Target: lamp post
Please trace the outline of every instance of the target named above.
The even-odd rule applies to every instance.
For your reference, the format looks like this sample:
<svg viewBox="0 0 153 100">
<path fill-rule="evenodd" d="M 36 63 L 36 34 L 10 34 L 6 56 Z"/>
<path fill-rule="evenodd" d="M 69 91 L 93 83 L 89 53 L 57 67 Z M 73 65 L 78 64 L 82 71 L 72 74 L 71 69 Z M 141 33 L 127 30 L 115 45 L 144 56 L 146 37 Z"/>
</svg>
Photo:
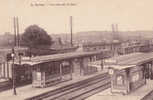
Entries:
<svg viewBox="0 0 153 100">
<path fill-rule="evenodd" d="M 14 48 L 12 48 L 12 51 L 11 56 L 13 61 L 12 68 L 12 75 L 13 87 L 13 95 L 17 95 L 16 92 L 15 81 L 15 77 L 14 64 L 14 56 L 15 58 Z"/>
</svg>

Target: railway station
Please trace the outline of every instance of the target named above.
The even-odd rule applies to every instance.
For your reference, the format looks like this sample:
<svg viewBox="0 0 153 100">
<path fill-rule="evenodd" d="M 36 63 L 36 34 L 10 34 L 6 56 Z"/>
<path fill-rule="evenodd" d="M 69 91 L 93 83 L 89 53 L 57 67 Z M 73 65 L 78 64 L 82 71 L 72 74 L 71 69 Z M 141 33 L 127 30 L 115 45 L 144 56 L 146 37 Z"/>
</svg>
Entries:
<svg viewBox="0 0 153 100">
<path fill-rule="evenodd" d="M 127 1 L 119 0 L 98 0 L 94 1 L 90 0 L 83 1 L 73 0 L 12 0 L 14 1 L 6 0 L 1 1 L 1 11 L 3 11 L 0 18 L 1 22 L 0 31 L 0 100 L 153 100 L 153 24 L 152 20 L 153 14 L 151 12 L 153 1 L 149 0 L 148 1 L 142 0 L 125 0 Z"/>
<path fill-rule="evenodd" d="M 105 63 L 104 67 L 107 67 L 109 73 L 111 77 L 111 87 L 95 95 L 88 98 L 87 100 L 92 100 L 96 99 L 101 100 L 112 100 L 113 97 L 113 100 L 123 100 L 121 99 L 127 100 L 131 99 L 129 100 L 140 100 L 142 99 L 151 92 L 153 88 L 152 86 L 153 82 L 152 78 L 153 68 L 153 54 L 152 52 L 148 53 L 141 53 L 137 52 L 139 53 L 134 53 L 126 55 L 119 56 L 117 57 L 113 57 L 109 59 L 105 60 L 104 65 Z"/>
<path fill-rule="evenodd" d="M 97 51 L 93 52 L 78 52 L 59 54 L 43 56 L 39 56 L 26 60 L 22 60 L 20 63 L 18 60 L 14 62 L 15 70 L 16 68 L 15 78 L 16 80 L 15 85 L 20 84 L 18 83 L 22 84 L 27 81 L 31 80 L 31 84 L 21 87 L 16 87 L 17 95 L 15 98 L 18 97 L 22 99 L 29 98 L 38 95 L 42 93 L 56 89 L 60 87 L 72 84 L 77 84 L 77 82 L 81 82 L 87 80 L 91 78 L 93 78 L 98 75 L 104 75 L 102 74 L 107 72 L 100 66 L 103 65 L 103 61 L 102 59 L 98 66 L 92 66 L 91 63 L 101 58 L 105 59 L 109 56 L 104 57 L 103 55 L 104 51 Z M 12 90 L 7 90 L 9 91 L 5 91 L 10 95 L 12 95 Z M 8 99 L 4 97 L 3 99 Z M 11 71 L 13 70 L 9 70 L 9 72 Z M 84 84 L 86 83 L 82 83 L 80 84 Z M 22 95 L 24 94 L 25 96 Z M 22 96 L 23 98 L 20 97 Z"/>
<path fill-rule="evenodd" d="M 86 83 L 84 82 L 88 82 L 87 83 L 91 81 L 91 80 L 94 81 L 95 77 L 98 78 L 102 76 L 108 72 L 104 71 L 101 71 L 103 72 L 100 72 L 90 75 L 82 77 L 78 77 L 74 76 L 73 79 L 73 80 L 66 81 L 61 83 L 55 84 L 46 88 L 36 88 L 32 87 L 32 84 L 21 87 L 16 88 L 17 94 L 18 95 L 13 95 L 13 91 L 12 89 L 10 90 L 5 91 L 0 93 L 0 99 L 3 100 L 10 100 L 11 97 L 11 100 L 19 100 L 17 99 L 22 100 L 39 100 L 38 97 L 41 98 L 43 98 L 42 94 L 43 95 L 51 92 L 52 94 L 53 92 L 54 96 L 58 94 L 54 94 L 57 92 L 55 91 L 61 91 L 62 89 L 67 90 L 67 88 L 74 86 L 76 86 L 80 88 L 80 86 L 83 87 L 85 86 L 81 86 Z M 63 92 L 58 93 L 60 94 Z M 81 85 L 79 84 L 83 84 Z"/>
<path fill-rule="evenodd" d="M 15 60 L 14 65 L 16 80 L 17 83 L 21 83 L 21 84 L 26 81 L 31 82 L 32 82 L 32 76 L 33 78 L 33 84 L 37 83 L 38 82 L 37 80 L 41 81 L 41 82 L 46 80 L 47 83 L 49 83 L 49 79 L 50 81 L 54 80 L 63 79 L 62 77 L 63 75 L 66 76 L 71 77 L 68 79 L 73 79 L 72 74 L 74 74 L 77 76 L 81 76 L 91 74 L 97 72 L 97 68 L 96 67 L 88 66 L 88 63 L 91 62 L 95 61 L 99 59 L 104 59 L 109 57 L 111 57 L 107 55 L 110 54 L 109 51 L 94 51 L 90 52 L 74 52 L 70 53 L 58 54 L 43 56 L 39 56 L 26 59 L 24 58 L 23 57 L 21 61 L 19 60 Z M 1 78 L 5 79 L 3 80 L 8 80 L 12 78 L 12 61 L 10 61 L 6 63 L 1 65 L 0 67 L 1 71 L 0 69 Z M 50 80 L 51 78 L 52 80 Z"/>
<path fill-rule="evenodd" d="M 73 76 L 81 76 L 91 74 L 97 72 L 97 68 L 95 67 L 91 67 L 87 66 L 88 62 L 95 61 L 96 59 L 96 55 L 100 55 L 101 51 L 97 52 L 86 52 L 79 53 L 81 52 L 70 53 L 60 54 L 52 55 L 37 57 L 31 59 L 33 64 L 32 65 L 33 69 L 32 70 L 32 83 L 33 87 L 44 87 L 48 84 L 50 83 L 53 84 L 53 82 L 59 81 L 63 81 L 72 80 L 73 78 Z"/>
<path fill-rule="evenodd" d="M 88 65 L 89 62 L 91 62 L 95 61 L 100 58 L 100 54 L 102 57 L 103 51 L 97 51 L 95 52 L 78 52 L 59 54 L 43 56 L 40 56 L 32 58 L 31 61 L 26 61 L 21 63 L 21 65 L 27 65 L 31 66 L 29 74 L 30 74 L 31 71 L 32 77 L 32 83 L 33 87 L 45 87 L 50 84 L 57 83 L 63 81 L 72 80 L 74 75 L 75 76 L 81 77 L 83 76 L 93 74 L 97 72 L 97 67 L 89 66 Z M 18 66 L 20 65 L 16 63 L 17 67 Z"/>
<path fill-rule="evenodd" d="M 22 60 L 15 59 L 14 64 L 15 78 L 15 84 L 17 93 L 16 97 L 12 95 L 12 90 L 8 90 L 4 91 L 0 94 L 0 99 L 9 100 L 10 97 L 15 100 L 19 98 L 22 100 L 26 99 L 27 100 L 32 100 L 36 99 L 36 100 L 41 98 L 47 100 L 61 99 L 76 98 L 78 99 L 78 94 L 80 99 L 84 99 L 91 100 L 98 97 L 99 98 L 111 100 L 112 96 L 116 98 L 122 97 L 125 98 L 132 96 L 133 100 L 139 100 L 147 95 L 152 91 L 153 87 L 149 85 L 153 83 L 152 77 L 153 73 L 153 52 L 146 53 L 142 52 L 138 52 L 117 56 L 111 57 L 111 53 L 107 50 L 98 50 L 100 51 L 80 52 L 75 52 L 59 54 L 32 57 L 30 58 L 22 58 Z M 1 74 L 3 81 L 0 83 L 11 85 L 12 77 L 12 60 L 5 65 L 1 65 Z M 69 92 L 57 92 L 60 94 L 56 94 L 57 90 L 58 91 L 62 89 Z M 142 95 L 136 97 L 132 95 L 138 93 Z M 56 95 L 54 96 L 46 97 L 45 94 Z M 3 93 L 7 93 L 7 95 L 3 97 Z M 19 88 L 19 84 L 23 86 Z M 99 92 L 100 94 L 95 94 Z M 81 95 L 86 93 L 86 95 Z M 73 91 L 72 93 L 69 91 Z M 103 96 L 101 96 L 102 92 Z M 68 95 L 65 97 L 63 96 Z M 3 85 L 0 86 L 3 87 Z"/>
<path fill-rule="evenodd" d="M 9 100 L 10 97 L 15 100 L 18 98 L 21 100 L 36 100 L 41 98 L 47 100 L 54 100 L 62 98 L 66 99 L 71 98 L 94 100 L 95 98 L 102 99 L 112 100 L 113 97 L 116 100 L 120 100 L 120 99 L 132 97 L 132 100 L 139 100 L 143 98 L 150 93 L 153 89 L 152 85 L 153 83 L 152 77 L 153 73 L 153 52 L 147 53 L 138 52 L 124 55 L 116 56 L 112 57 L 104 56 L 105 51 L 97 51 L 93 52 L 76 52 L 60 54 L 41 56 L 34 57 L 26 60 L 25 59 L 20 62 L 16 60 L 14 63 L 16 70 L 16 86 L 18 82 L 23 82 L 31 80 L 31 84 L 20 87 L 16 87 L 17 95 L 12 96 L 12 90 L 7 90 L 0 93 L 0 99 Z M 56 92 L 63 90 L 63 92 L 59 92 L 56 95 Z M 50 95 L 50 97 L 44 96 L 48 94 Z M 4 94 L 8 94 L 5 97 Z"/>
</svg>

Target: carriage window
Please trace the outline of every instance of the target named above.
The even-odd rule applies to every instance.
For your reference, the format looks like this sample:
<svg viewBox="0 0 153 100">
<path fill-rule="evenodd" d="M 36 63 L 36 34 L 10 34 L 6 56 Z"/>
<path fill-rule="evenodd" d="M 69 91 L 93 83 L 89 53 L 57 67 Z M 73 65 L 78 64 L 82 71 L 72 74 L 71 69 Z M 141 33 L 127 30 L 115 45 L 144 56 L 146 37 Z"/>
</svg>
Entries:
<svg viewBox="0 0 153 100">
<path fill-rule="evenodd" d="M 123 85 L 124 84 L 124 80 L 122 75 L 117 76 L 117 80 L 116 78 L 117 82 L 117 85 Z"/>
</svg>

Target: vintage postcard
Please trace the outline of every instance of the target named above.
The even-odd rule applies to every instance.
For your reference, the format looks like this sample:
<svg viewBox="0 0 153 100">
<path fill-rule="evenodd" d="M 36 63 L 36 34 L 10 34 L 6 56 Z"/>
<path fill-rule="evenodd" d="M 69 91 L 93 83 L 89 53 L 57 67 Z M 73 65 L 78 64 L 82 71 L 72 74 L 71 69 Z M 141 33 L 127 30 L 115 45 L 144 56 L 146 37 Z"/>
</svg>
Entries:
<svg viewBox="0 0 153 100">
<path fill-rule="evenodd" d="M 0 100 L 152 100 L 153 98 L 153 25 L 152 0 L 1 0 L 0 3 L 0 50 Z"/>
</svg>

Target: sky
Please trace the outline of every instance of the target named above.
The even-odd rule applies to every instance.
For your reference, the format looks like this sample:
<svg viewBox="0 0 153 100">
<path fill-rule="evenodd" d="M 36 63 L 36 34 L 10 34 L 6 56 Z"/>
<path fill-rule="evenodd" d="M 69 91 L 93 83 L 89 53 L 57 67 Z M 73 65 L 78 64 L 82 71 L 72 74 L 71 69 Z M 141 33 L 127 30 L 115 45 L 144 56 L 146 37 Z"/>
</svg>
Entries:
<svg viewBox="0 0 153 100">
<path fill-rule="evenodd" d="M 2 34 L 6 32 L 10 32 L 13 33 L 13 18 L 14 16 L 18 16 L 19 20 L 19 27 L 20 33 L 23 33 L 25 29 L 26 28 L 31 25 L 35 24 L 45 29 L 49 34 L 58 33 L 70 33 L 70 16 L 73 16 L 73 31 L 74 33 L 82 31 L 106 31 L 104 30 L 110 31 L 111 29 L 111 25 L 114 24 L 118 24 L 118 26 L 119 30 L 123 31 L 142 30 L 153 30 L 153 8 L 152 3 L 153 5 L 153 0 L 1 0 L 0 3 L 0 23 L 1 21 L 0 28 L 0 34 Z M 62 4 L 60 3 L 68 4 L 66 3 L 70 3 L 75 5 L 67 5 L 63 6 L 53 5 L 48 5 L 51 4 Z M 43 6 L 36 6 L 35 3 L 39 4 L 41 3 L 45 5 Z"/>
</svg>

